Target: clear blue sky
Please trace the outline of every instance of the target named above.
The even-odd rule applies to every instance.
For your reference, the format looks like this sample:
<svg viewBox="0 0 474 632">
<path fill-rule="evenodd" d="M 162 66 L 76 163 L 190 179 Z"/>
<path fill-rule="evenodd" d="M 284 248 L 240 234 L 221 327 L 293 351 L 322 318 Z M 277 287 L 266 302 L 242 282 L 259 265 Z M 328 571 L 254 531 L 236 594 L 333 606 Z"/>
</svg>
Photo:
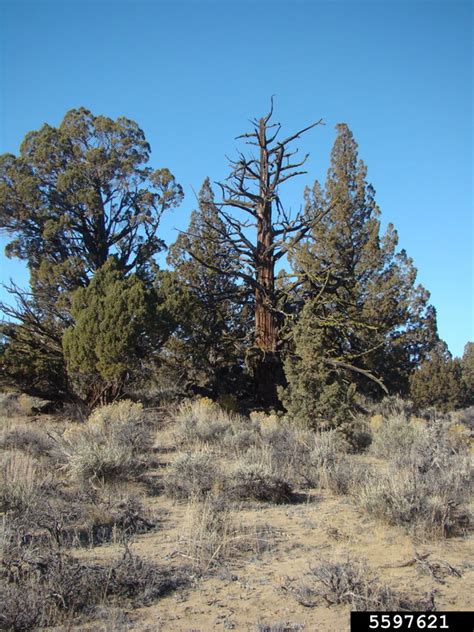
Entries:
<svg viewBox="0 0 474 632">
<path fill-rule="evenodd" d="M 327 125 L 311 131 L 299 146 L 311 153 L 307 174 L 287 188 L 287 199 L 295 209 L 301 202 L 303 188 L 317 177 L 324 180 L 336 122 L 346 122 L 352 129 L 374 185 L 384 222 L 392 221 L 400 234 L 400 244 L 413 257 L 421 281 L 432 293 L 432 302 L 437 309 L 440 334 L 455 355 L 460 355 L 467 340 L 473 340 L 473 284 L 472 27 L 472 2 L 455 1 L 296 1 L 139 1 L 0 1 L 1 47 L 0 152 L 16 152 L 25 134 L 47 122 L 57 126 L 68 109 L 81 106 L 114 118 L 122 114 L 139 122 L 152 146 L 152 167 L 168 166 L 185 189 L 186 201 L 163 220 L 162 235 L 169 244 L 175 238 L 174 228 L 184 228 L 194 204 L 194 194 L 207 174 L 215 181 L 227 175 L 226 154 L 231 156 L 237 145 L 233 138 L 247 129 L 247 119 L 264 114 L 274 93 L 276 117 L 288 133 L 322 116 Z M 20 264 L 1 257 L 1 281 L 12 277 L 25 285 L 28 279 Z"/>
</svg>

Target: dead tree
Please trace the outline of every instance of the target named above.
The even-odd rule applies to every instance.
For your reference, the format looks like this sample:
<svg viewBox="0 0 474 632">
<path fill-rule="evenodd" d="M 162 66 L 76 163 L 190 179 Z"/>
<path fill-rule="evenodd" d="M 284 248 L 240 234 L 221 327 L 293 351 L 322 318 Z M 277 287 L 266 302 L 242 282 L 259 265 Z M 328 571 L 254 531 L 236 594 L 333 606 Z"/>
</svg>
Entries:
<svg viewBox="0 0 474 632">
<path fill-rule="evenodd" d="M 273 102 L 267 116 L 252 120 L 253 131 L 236 137 L 257 150 L 258 155 L 245 156 L 241 151 L 236 160 L 230 160 L 231 171 L 227 180 L 218 183 L 223 197 L 216 205 L 225 227 L 219 237 L 231 243 L 240 265 L 236 273 L 254 294 L 255 308 L 255 343 L 249 353 L 259 401 L 264 406 L 278 406 L 277 387 L 282 381 L 283 374 L 279 351 L 279 324 L 280 320 L 275 282 L 275 267 L 278 261 L 309 232 L 314 223 L 323 215 L 311 215 L 307 209 L 299 211 L 292 219 L 279 198 L 279 187 L 290 178 L 307 173 L 300 168 L 305 164 L 309 154 L 300 159 L 295 158 L 298 149 L 290 150 L 290 145 L 304 133 L 322 123 L 321 119 L 282 140 L 278 139 L 281 128 L 280 123 L 272 123 Z M 218 269 L 215 262 L 199 261 L 211 268 Z"/>
</svg>

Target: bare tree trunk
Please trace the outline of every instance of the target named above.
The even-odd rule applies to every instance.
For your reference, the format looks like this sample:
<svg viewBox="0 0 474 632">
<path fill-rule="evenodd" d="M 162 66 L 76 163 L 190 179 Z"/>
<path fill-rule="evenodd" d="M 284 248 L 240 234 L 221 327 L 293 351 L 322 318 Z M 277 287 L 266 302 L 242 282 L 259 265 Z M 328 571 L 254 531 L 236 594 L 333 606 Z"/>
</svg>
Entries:
<svg viewBox="0 0 474 632">
<path fill-rule="evenodd" d="M 254 374 L 258 398 L 263 405 L 278 407 L 279 403 L 277 389 L 283 375 L 278 349 L 278 323 L 274 309 L 275 301 L 275 261 L 273 251 L 273 233 L 272 200 L 267 198 L 270 187 L 268 146 L 266 136 L 266 121 L 263 117 L 259 122 L 260 168 L 260 179 L 259 186 L 262 203 L 257 209 L 256 278 L 257 282 L 255 292 L 255 340 L 257 349 L 262 353 L 258 355 L 254 370 Z"/>
<path fill-rule="evenodd" d="M 222 200 L 216 206 L 225 228 L 219 232 L 218 239 L 230 244 L 237 254 L 238 265 L 231 273 L 241 278 L 255 293 L 255 344 L 248 352 L 247 359 L 253 373 L 258 403 L 265 407 L 281 407 L 277 392 L 278 386 L 284 384 L 284 374 L 280 357 L 278 299 L 275 283 L 275 264 L 293 247 L 307 235 L 313 225 L 324 213 L 310 217 L 302 210 L 292 219 L 279 200 L 278 188 L 290 178 L 307 173 L 299 169 L 306 163 L 308 155 L 300 159 L 295 159 L 298 150 L 290 150 L 289 145 L 307 131 L 323 122 L 317 121 L 282 140 L 277 140 L 282 126 L 278 123 L 271 123 L 273 104 L 272 98 L 270 111 L 264 118 L 252 120 L 253 130 L 236 137 L 259 150 L 259 157 L 247 156 L 240 152 L 237 160 L 230 160 L 232 170 L 228 179 L 219 183 L 222 193 Z M 190 251 L 191 256 L 204 266 L 222 273 L 219 262 L 204 261 L 198 254 Z M 249 238 L 247 228 L 257 227 L 257 237 L 255 243 Z M 227 209 L 234 209 L 247 214 L 247 220 L 232 215 Z"/>
</svg>

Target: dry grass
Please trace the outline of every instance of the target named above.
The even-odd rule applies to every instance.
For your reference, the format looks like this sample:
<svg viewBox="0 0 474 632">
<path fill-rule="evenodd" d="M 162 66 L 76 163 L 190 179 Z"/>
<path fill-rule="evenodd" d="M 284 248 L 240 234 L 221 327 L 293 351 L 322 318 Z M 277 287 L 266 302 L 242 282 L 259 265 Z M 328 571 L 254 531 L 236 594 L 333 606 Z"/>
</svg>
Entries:
<svg viewBox="0 0 474 632">
<path fill-rule="evenodd" d="M 240 524 L 237 519 L 238 511 L 227 506 L 222 499 L 206 498 L 203 503 L 194 498 L 188 503 L 181 543 L 181 552 L 190 562 L 194 571 L 200 574 L 204 574 L 219 567 L 230 563 L 245 553 L 257 554 L 268 548 L 271 543 L 271 534 L 268 529 L 259 529 Z"/>
<path fill-rule="evenodd" d="M 262 590 L 276 590 L 273 575 L 283 563 L 290 579 L 294 571 L 293 554 L 300 560 L 299 573 L 306 567 L 307 555 L 314 555 L 313 543 L 327 547 L 327 525 L 336 514 L 318 514 L 319 506 L 360 516 L 356 506 L 383 522 L 400 525 L 426 539 L 466 532 L 468 526 L 469 460 L 470 433 L 465 424 L 445 416 L 423 421 L 408 420 L 397 402 L 396 414 L 385 416 L 367 454 L 355 455 L 339 431 L 315 432 L 291 426 L 283 416 L 252 414 L 250 419 L 223 410 L 208 400 L 183 403 L 173 415 L 177 422 L 160 430 L 158 448 L 151 459 L 152 426 L 140 405 L 125 401 L 99 409 L 83 423 L 71 423 L 62 437 L 63 422 L 49 416 L 47 424 L 7 418 L 0 434 L 0 501 L 3 518 L 3 560 L 0 565 L 0 629 L 30 630 L 47 625 L 81 625 L 83 630 L 127 630 L 135 625 L 124 609 L 150 603 L 182 584 L 188 566 L 198 582 L 214 581 L 214 588 L 229 582 L 229 595 L 237 584 L 230 577 L 241 576 L 244 563 L 249 563 L 249 591 L 262 581 Z M 352 609 L 432 609 L 432 596 L 416 598 L 401 594 L 380 581 L 365 563 L 348 556 L 314 564 L 295 588 L 294 579 L 286 586 L 304 606 L 344 605 Z M 431 561 L 420 556 L 420 579 L 448 585 L 462 576 L 465 569 L 456 558 L 444 563 L 442 548 Z M 303 629 L 299 623 L 286 622 L 286 611 L 275 609 L 273 623 L 254 611 L 246 624 L 259 621 L 257 631 L 281 632 Z M 347 526 L 347 539 L 331 541 L 330 546 L 352 552 L 368 519 L 366 515 L 358 529 Z M 172 502 L 164 498 L 145 499 L 141 475 L 145 471 L 170 498 L 188 502 Z M 137 540 L 143 557 L 136 558 L 127 548 L 136 536 L 157 528 L 161 529 Z M 91 548 L 107 542 L 125 547 L 123 557 L 112 559 L 109 548 Z M 163 569 L 160 557 L 168 566 L 179 562 L 184 570 Z M 178 448 L 189 451 L 176 454 L 172 436 L 179 438 Z M 300 541 L 292 530 L 294 521 L 300 523 Z M 274 547 L 276 559 L 260 555 Z M 286 505 L 306 498 L 314 503 Z M 346 493 L 350 502 L 335 497 Z M 402 539 L 409 537 L 399 528 Z"/>
<path fill-rule="evenodd" d="M 0 465 L 0 511 L 25 511 L 34 503 L 35 499 L 39 496 L 46 481 L 47 477 L 37 459 L 28 454 L 17 451 L 10 451 L 2 456 L 2 461 Z"/>
</svg>

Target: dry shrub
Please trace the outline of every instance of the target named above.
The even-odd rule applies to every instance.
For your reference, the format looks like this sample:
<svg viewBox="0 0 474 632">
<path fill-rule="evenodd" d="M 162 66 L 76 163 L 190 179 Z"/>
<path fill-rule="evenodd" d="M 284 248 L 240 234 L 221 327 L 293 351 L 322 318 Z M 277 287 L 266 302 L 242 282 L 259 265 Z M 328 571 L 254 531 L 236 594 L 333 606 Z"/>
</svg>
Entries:
<svg viewBox="0 0 474 632">
<path fill-rule="evenodd" d="M 203 497 L 210 492 L 217 489 L 218 481 L 222 481 L 223 476 L 214 456 L 208 453 L 207 452 L 186 454 L 177 458 L 169 468 L 165 480 L 165 493 L 172 498 L 183 499 L 194 497 Z"/>
<path fill-rule="evenodd" d="M 19 397 L 19 393 L 9 392 L 0 393 L 0 415 L 8 418 L 13 416 L 22 415 L 22 409 L 18 401 Z"/>
<path fill-rule="evenodd" d="M 406 463 L 413 451 L 419 450 L 423 444 L 429 441 L 429 434 L 427 429 L 420 423 L 413 422 L 403 414 L 399 414 L 388 418 L 384 420 L 379 429 L 375 434 L 370 450 L 375 456 L 392 460 L 396 460 L 398 465 L 402 465 Z"/>
<path fill-rule="evenodd" d="M 365 562 L 349 557 L 342 561 L 323 560 L 309 570 L 298 587 L 293 590 L 293 594 L 302 605 L 312 607 L 322 603 L 330 605 L 339 604 L 349 604 L 352 610 L 361 611 L 397 611 L 424 610 L 429 611 L 435 608 L 432 595 L 423 598 L 415 599 L 399 594 L 383 583 L 372 573 Z"/>
<path fill-rule="evenodd" d="M 433 536 L 437 535 L 448 536 L 465 530 L 469 524 L 468 506 L 470 493 L 470 481 L 471 475 L 468 448 L 463 429 L 459 432 L 458 424 L 454 424 L 449 417 L 443 417 L 429 423 L 410 421 L 400 415 L 387 420 L 381 427 L 375 438 L 372 449 L 375 454 L 388 460 L 389 464 L 388 470 L 382 471 L 371 480 L 366 480 L 358 492 L 359 502 L 371 513 L 392 524 L 401 524 L 415 528 L 420 535 Z"/>
<path fill-rule="evenodd" d="M 130 478 L 140 472 L 145 465 L 144 457 L 152 444 L 152 433 L 149 424 L 145 421 L 142 406 L 130 401 L 121 401 L 96 409 L 84 426 L 76 428 L 74 432 L 64 433 L 64 451 L 66 455 L 68 468 L 73 478 L 88 481 L 93 480 L 110 481 Z"/>
<path fill-rule="evenodd" d="M 116 492 L 109 499 L 95 490 L 84 492 L 77 490 L 65 490 L 53 485 L 40 488 L 31 496 L 27 505 L 12 508 L 5 516 L 5 523 L 14 533 L 16 538 L 29 545 L 44 545 L 48 543 L 62 548 L 76 546 L 95 546 L 108 542 L 125 542 L 134 534 L 148 532 L 157 525 L 157 515 L 145 509 L 138 498 L 132 495 L 121 495 Z"/>
<path fill-rule="evenodd" d="M 40 430 L 24 426 L 18 426 L 5 431 L 0 441 L 0 449 L 19 450 L 32 455 L 36 457 L 47 456 L 55 449 L 56 445 L 55 441 L 50 437 Z"/>
<path fill-rule="evenodd" d="M 240 428 L 233 427 L 231 432 L 227 432 L 224 437 L 223 444 L 224 450 L 240 458 L 250 449 L 261 443 L 259 435 L 254 427 L 240 429 Z"/>
<path fill-rule="evenodd" d="M 276 503 L 282 503 L 291 501 L 293 497 L 293 492 L 290 483 L 277 475 L 268 467 L 261 463 L 247 463 L 238 463 L 226 478 L 224 491 L 225 497 L 231 500 L 251 500 L 264 501 Z"/>
<path fill-rule="evenodd" d="M 414 403 L 410 400 L 404 399 L 397 395 L 392 395 L 384 398 L 380 401 L 370 406 L 371 410 L 371 414 L 375 415 L 379 414 L 386 418 L 401 416 L 408 418 L 414 414 L 415 410 Z"/>
<path fill-rule="evenodd" d="M 185 529 L 181 539 L 183 555 L 190 560 L 194 571 L 204 573 L 224 565 L 245 553 L 251 552 L 257 554 L 268 547 L 270 543 L 268 529 L 244 526 L 236 522 L 236 512 L 229 508 L 222 498 L 215 498 L 207 497 L 204 502 L 200 502 L 196 499 L 192 499 L 188 505 Z"/>
<path fill-rule="evenodd" d="M 132 555 L 128 550 L 122 558 L 110 564 L 92 564 L 50 549 L 39 550 L 22 547 L 11 547 L 4 550 L 0 571 L 0 593 L 2 597 L 2 609 L 0 613 L 0 628 L 16 631 L 28 630 L 37 627 L 57 625 L 78 615 L 90 616 L 98 604 L 111 602 L 133 607 L 146 605 L 184 584 L 185 579 L 183 575 L 171 569 L 161 569 L 152 563 Z"/>
<path fill-rule="evenodd" d="M 372 470 L 365 465 L 356 461 L 354 457 L 345 456 L 343 455 L 324 470 L 323 475 L 326 487 L 336 494 L 343 495 L 348 494 L 357 489 L 369 479 L 373 474 Z"/>
<path fill-rule="evenodd" d="M 225 435 L 228 431 L 232 424 L 232 414 L 225 411 L 217 404 L 208 398 L 200 398 L 193 401 L 185 401 L 180 405 L 176 414 L 176 419 L 180 433 L 184 442 L 190 445 L 197 443 L 213 444 L 223 441 Z"/>
<path fill-rule="evenodd" d="M 468 464 L 461 461 L 455 461 L 450 468 L 432 469 L 426 472 L 408 468 L 381 473 L 361 486 L 357 494 L 360 504 L 371 514 L 391 524 L 399 524 L 414 528 L 419 535 L 447 537 L 467 530 L 470 521 L 467 505 L 469 500 L 470 476 Z"/>
<path fill-rule="evenodd" d="M 308 431 L 302 430 L 281 422 L 277 423 L 266 422 L 267 424 L 262 423 L 262 451 L 265 455 L 265 460 L 274 472 L 278 472 L 281 477 L 289 481 L 295 486 L 315 486 L 314 472 L 309 464 L 314 434 Z"/>
<path fill-rule="evenodd" d="M 266 428 L 263 433 L 261 454 L 264 461 L 271 469 L 294 486 L 315 487 L 328 484 L 330 472 L 334 471 L 348 449 L 348 445 L 339 433 L 333 430 L 317 433 L 291 426 L 284 419 L 277 424 Z M 252 455 L 253 461 L 257 460 L 256 455 L 259 449 L 255 449 Z"/>
<path fill-rule="evenodd" d="M 456 422 L 463 424 L 471 433 L 474 432 L 474 406 L 469 407 L 458 411 L 454 414 Z"/>
</svg>

